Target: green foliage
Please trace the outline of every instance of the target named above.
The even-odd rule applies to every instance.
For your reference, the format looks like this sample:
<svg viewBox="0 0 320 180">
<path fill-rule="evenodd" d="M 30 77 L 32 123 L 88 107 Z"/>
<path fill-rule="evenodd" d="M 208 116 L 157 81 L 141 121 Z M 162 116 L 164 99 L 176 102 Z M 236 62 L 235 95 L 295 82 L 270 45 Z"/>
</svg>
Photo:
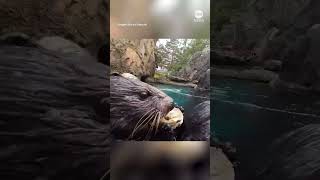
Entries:
<svg viewBox="0 0 320 180">
<path fill-rule="evenodd" d="M 157 61 L 158 66 L 168 70 L 168 73 L 173 73 L 173 74 L 177 72 L 187 65 L 192 55 L 199 51 L 201 51 L 206 48 L 209 48 L 210 44 L 209 40 L 207 39 L 172 39 L 167 41 L 165 45 L 164 44 L 160 44 L 156 49 L 156 53 Z"/>
<path fill-rule="evenodd" d="M 167 77 L 167 73 L 163 72 L 155 72 L 154 77 L 154 79 L 159 79 L 157 80 L 162 79 L 166 79 Z"/>
</svg>

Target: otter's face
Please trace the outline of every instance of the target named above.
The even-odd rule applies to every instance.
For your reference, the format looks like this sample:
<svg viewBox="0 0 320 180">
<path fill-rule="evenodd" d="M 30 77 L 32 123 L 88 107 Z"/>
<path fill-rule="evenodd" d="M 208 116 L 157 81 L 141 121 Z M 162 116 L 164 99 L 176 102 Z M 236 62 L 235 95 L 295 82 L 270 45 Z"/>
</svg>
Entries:
<svg viewBox="0 0 320 180">
<path fill-rule="evenodd" d="M 168 112 L 172 110 L 174 105 L 172 99 L 164 93 L 158 89 L 137 79 L 131 78 L 127 78 L 119 75 L 117 76 L 111 76 L 110 96 L 111 98 L 111 114 L 110 112 L 112 129 L 116 134 L 120 133 L 125 136 L 132 138 L 139 132 L 145 130 L 145 135 L 155 133 L 160 123 L 160 119 L 164 117 Z"/>
</svg>

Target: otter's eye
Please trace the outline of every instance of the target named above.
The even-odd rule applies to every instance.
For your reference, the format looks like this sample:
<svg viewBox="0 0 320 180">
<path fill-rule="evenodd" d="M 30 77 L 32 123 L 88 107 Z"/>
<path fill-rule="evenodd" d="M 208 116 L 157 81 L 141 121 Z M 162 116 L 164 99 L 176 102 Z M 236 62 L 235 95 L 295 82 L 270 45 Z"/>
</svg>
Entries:
<svg viewBox="0 0 320 180">
<path fill-rule="evenodd" d="M 150 92 L 146 91 L 140 93 L 140 97 L 144 99 L 150 96 L 151 95 Z"/>
</svg>

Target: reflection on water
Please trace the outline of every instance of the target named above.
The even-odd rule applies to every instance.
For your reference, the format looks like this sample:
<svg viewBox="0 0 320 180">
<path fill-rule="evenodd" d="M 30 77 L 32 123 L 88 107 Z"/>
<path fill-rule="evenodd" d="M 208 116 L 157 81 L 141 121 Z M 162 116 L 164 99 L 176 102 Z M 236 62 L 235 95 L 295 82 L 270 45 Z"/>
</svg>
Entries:
<svg viewBox="0 0 320 180">
<path fill-rule="evenodd" d="M 184 107 L 185 109 L 197 104 L 203 101 L 208 99 L 208 95 L 207 97 L 206 94 L 200 92 L 196 92 L 193 88 L 187 87 L 177 86 L 173 85 L 159 84 L 153 84 L 153 86 L 154 86 L 166 93 L 166 94 L 172 98 L 173 98 L 174 102 L 180 106 Z"/>
<path fill-rule="evenodd" d="M 211 134 L 223 141 L 231 141 L 236 147 L 240 156 L 244 155 L 244 159 L 248 158 L 244 154 L 251 155 L 257 150 L 264 149 L 270 142 L 283 133 L 288 131 L 300 124 L 306 124 L 312 122 L 320 121 L 319 102 L 315 101 L 319 98 L 309 97 L 302 97 L 295 94 L 277 94 L 266 84 L 240 80 L 215 78 L 214 83 L 211 88 Z"/>
<path fill-rule="evenodd" d="M 240 145 L 252 143 L 254 141 L 261 142 L 265 140 L 272 140 L 272 138 L 292 128 L 295 122 L 306 123 L 320 118 L 320 114 L 317 107 L 318 106 L 316 102 L 310 102 L 311 97 L 303 97 L 293 94 L 275 94 L 267 84 L 231 79 L 223 79 L 215 78 L 215 81 L 211 90 L 211 99 L 213 100 L 211 108 L 212 116 L 212 123 L 211 130 L 219 139 L 226 141 L 231 141 L 236 144 Z"/>
</svg>

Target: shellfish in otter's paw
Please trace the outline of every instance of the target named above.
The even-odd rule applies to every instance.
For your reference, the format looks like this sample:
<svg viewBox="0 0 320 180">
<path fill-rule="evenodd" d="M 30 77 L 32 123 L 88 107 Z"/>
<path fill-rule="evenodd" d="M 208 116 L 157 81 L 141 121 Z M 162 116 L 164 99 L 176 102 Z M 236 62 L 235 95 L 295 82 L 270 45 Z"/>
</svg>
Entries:
<svg viewBox="0 0 320 180">
<path fill-rule="evenodd" d="M 175 107 L 175 108 L 172 109 L 165 117 L 161 119 L 161 123 L 166 125 L 173 129 L 177 129 L 176 128 L 181 126 L 183 122 L 183 114 L 180 109 Z"/>
</svg>

